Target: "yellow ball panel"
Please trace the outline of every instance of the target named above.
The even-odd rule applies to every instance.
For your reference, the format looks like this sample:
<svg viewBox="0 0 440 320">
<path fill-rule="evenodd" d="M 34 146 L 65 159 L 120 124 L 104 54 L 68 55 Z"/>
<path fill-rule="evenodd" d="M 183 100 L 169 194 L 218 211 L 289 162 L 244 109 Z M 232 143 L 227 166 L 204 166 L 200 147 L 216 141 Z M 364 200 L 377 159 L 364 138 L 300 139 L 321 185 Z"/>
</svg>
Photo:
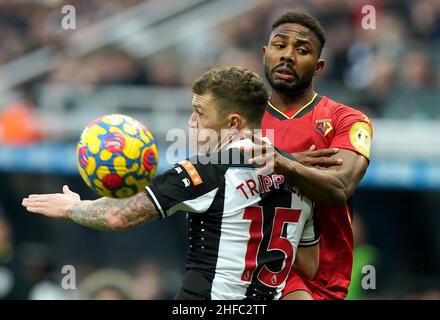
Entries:
<svg viewBox="0 0 440 320">
<path fill-rule="evenodd" d="M 127 123 L 126 122 L 123 126 L 124 132 L 125 130 L 128 134 L 135 135 L 137 134 L 137 127 L 135 125 Z"/>
<path fill-rule="evenodd" d="M 110 190 L 106 189 L 106 188 L 102 182 L 101 180 L 95 179 L 93 182 L 94 184 L 97 188 L 97 192 L 102 196 L 107 197 L 111 197 L 112 195 Z"/>
<path fill-rule="evenodd" d="M 91 187 L 91 183 L 89 178 L 84 169 L 79 166 L 78 165 L 78 169 L 81 176 L 88 187 Z"/>
<path fill-rule="evenodd" d="M 88 157 L 86 169 L 87 176 L 88 174 L 89 176 L 93 174 L 95 170 L 96 166 L 96 162 L 95 158 L 91 157 Z"/>
<path fill-rule="evenodd" d="M 123 176 L 125 175 L 127 171 L 126 164 L 126 159 L 122 156 L 117 156 L 113 161 L 113 165 L 116 172 L 119 176 Z"/>
<path fill-rule="evenodd" d="M 101 152 L 99 156 L 102 161 L 108 161 L 112 156 L 114 154 L 109 151 L 105 149 L 102 151 Z"/>
<path fill-rule="evenodd" d="M 98 178 L 101 180 L 107 175 L 111 173 L 108 167 L 104 166 L 100 166 L 97 170 L 96 175 L 97 173 Z"/>
<path fill-rule="evenodd" d="M 111 114 L 113 115 L 107 115 L 103 117 L 102 117 L 101 121 L 107 124 L 112 125 L 118 125 L 122 123 L 124 119 L 124 116 L 115 114 Z"/>
<path fill-rule="evenodd" d="M 124 133 L 120 128 L 113 126 L 109 128 L 109 132 L 114 133 L 118 133 L 122 135 L 124 135 Z"/>
<path fill-rule="evenodd" d="M 145 130 L 140 130 L 140 134 L 141 140 L 145 142 L 145 144 L 147 144 L 148 145 L 152 139 L 153 138 L 148 135 L 148 132 L 144 131 Z"/>
<path fill-rule="evenodd" d="M 139 158 L 140 157 L 140 153 L 143 146 L 143 142 L 138 139 L 126 136 L 126 143 L 122 151 L 125 156 L 130 159 L 134 160 Z"/>
<path fill-rule="evenodd" d="M 115 192 L 117 198 L 122 198 L 129 197 L 135 194 L 134 193 L 130 188 L 122 188 L 118 190 L 117 189 L 116 194 Z"/>
<path fill-rule="evenodd" d="M 99 135 L 102 135 L 106 133 L 106 129 L 97 125 L 92 125 L 89 129 L 85 134 L 83 142 L 87 146 L 91 153 L 96 154 L 98 153 L 101 147 L 101 140 L 99 139 Z"/>
</svg>

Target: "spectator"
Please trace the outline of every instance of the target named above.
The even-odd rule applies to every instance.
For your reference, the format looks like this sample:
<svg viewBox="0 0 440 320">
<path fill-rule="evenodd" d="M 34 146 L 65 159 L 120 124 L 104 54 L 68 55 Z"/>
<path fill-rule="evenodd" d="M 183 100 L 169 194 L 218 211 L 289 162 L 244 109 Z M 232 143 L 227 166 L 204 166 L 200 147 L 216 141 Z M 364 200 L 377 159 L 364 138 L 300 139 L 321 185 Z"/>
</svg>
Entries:
<svg viewBox="0 0 440 320">
<path fill-rule="evenodd" d="M 42 130 L 43 126 L 41 121 L 35 111 L 35 106 L 29 102 L 25 101 L 19 101 L 8 105 L 0 114 L 0 143 L 11 145 L 24 145 L 37 142 L 41 140 L 43 136 Z"/>
<path fill-rule="evenodd" d="M 134 281 L 132 277 L 126 273 L 118 270 L 107 269 L 103 269 L 95 272 L 88 276 L 80 285 L 79 292 L 80 290 L 80 299 L 91 300 L 131 300 L 135 299 Z"/>
</svg>

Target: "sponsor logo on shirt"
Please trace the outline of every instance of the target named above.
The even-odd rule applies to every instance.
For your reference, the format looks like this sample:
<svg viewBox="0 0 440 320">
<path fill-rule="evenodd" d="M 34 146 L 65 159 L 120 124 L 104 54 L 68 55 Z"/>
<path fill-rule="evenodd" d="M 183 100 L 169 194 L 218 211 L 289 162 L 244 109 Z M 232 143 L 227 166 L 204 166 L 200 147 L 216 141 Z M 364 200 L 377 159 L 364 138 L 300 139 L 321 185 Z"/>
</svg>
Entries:
<svg viewBox="0 0 440 320">
<path fill-rule="evenodd" d="M 194 185 L 195 186 L 196 186 L 203 183 L 203 181 L 200 176 L 198 172 L 194 166 L 191 162 L 187 160 L 184 160 L 179 162 L 179 164 L 186 170 L 188 174 L 190 179 Z"/>
<path fill-rule="evenodd" d="M 351 143 L 356 150 L 363 155 L 368 158 L 370 157 L 371 141 L 371 129 L 369 125 L 365 122 L 356 122 L 351 128 L 349 134 L 349 138 Z"/>
<path fill-rule="evenodd" d="M 189 187 L 190 185 L 190 180 L 187 178 L 183 178 L 185 179 L 182 179 L 183 184 L 184 182 L 185 187 Z"/>
</svg>

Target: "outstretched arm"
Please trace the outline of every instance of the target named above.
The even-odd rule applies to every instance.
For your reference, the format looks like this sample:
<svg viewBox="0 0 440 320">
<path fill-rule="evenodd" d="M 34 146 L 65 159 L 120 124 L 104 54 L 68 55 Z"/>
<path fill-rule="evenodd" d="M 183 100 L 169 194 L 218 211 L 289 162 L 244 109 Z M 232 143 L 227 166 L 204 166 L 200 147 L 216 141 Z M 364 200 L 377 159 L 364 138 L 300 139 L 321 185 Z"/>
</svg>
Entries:
<svg viewBox="0 0 440 320">
<path fill-rule="evenodd" d="M 143 192 L 129 198 L 121 199 L 102 198 L 92 201 L 81 201 L 79 195 L 69 190 L 68 186 L 63 186 L 63 193 L 52 194 L 32 195 L 23 199 L 22 205 L 30 212 L 47 216 L 52 218 L 69 219 L 77 223 L 90 228 L 109 231 L 124 230 L 153 220 L 159 217 L 157 210 L 146 194 Z"/>
<path fill-rule="evenodd" d="M 153 204 L 144 192 L 140 193 L 127 199 L 119 199 L 103 198 L 93 201 L 83 201 L 75 202 L 67 211 L 68 218 L 84 226 L 99 230 L 125 230 L 158 218 L 159 216 Z"/>
</svg>

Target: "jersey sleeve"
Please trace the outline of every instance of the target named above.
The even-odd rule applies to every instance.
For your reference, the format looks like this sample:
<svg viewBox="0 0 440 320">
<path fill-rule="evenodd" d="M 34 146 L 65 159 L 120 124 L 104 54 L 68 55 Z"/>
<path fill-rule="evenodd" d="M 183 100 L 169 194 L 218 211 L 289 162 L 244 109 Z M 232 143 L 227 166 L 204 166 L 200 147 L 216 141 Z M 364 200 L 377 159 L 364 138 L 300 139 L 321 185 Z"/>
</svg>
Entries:
<svg viewBox="0 0 440 320">
<path fill-rule="evenodd" d="M 212 165 L 205 165 L 193 162 L 189 160 L 184 160 L 174 165 L 171 169 L 160 175 L 156 176 L 146 188 L 145 192 L 151 200 L 160 214 L 162 219 L 167 217 L 179 211 L 198 213 L 205 213 L 209 208 L 213 202 L 219 188 L 217 183 L 218 175 Z"/>
<path fill-rule="evenodd" d="M 312 246 L 317 244 L 320 240 L 320 234 L 316 215 L 315 211 L 313 208 L 313 212 L 308 219 L 305 224 L 300 242 L 299 241 L 299 246 L 302 247 Z"/>
<path fill-rule="evenodd" d="M 370 160 L 370 153 L 372 141 L 373 130 L 369 118 L 361 112 L 355 109 L 343 105 L 339 105 L 334 108 L 333 115 L 333 121 L 335 128 L 335 134 L 330 145 L 331 148 L 338 148 L 351 150 L 361 155 Z"/>
</svg>

